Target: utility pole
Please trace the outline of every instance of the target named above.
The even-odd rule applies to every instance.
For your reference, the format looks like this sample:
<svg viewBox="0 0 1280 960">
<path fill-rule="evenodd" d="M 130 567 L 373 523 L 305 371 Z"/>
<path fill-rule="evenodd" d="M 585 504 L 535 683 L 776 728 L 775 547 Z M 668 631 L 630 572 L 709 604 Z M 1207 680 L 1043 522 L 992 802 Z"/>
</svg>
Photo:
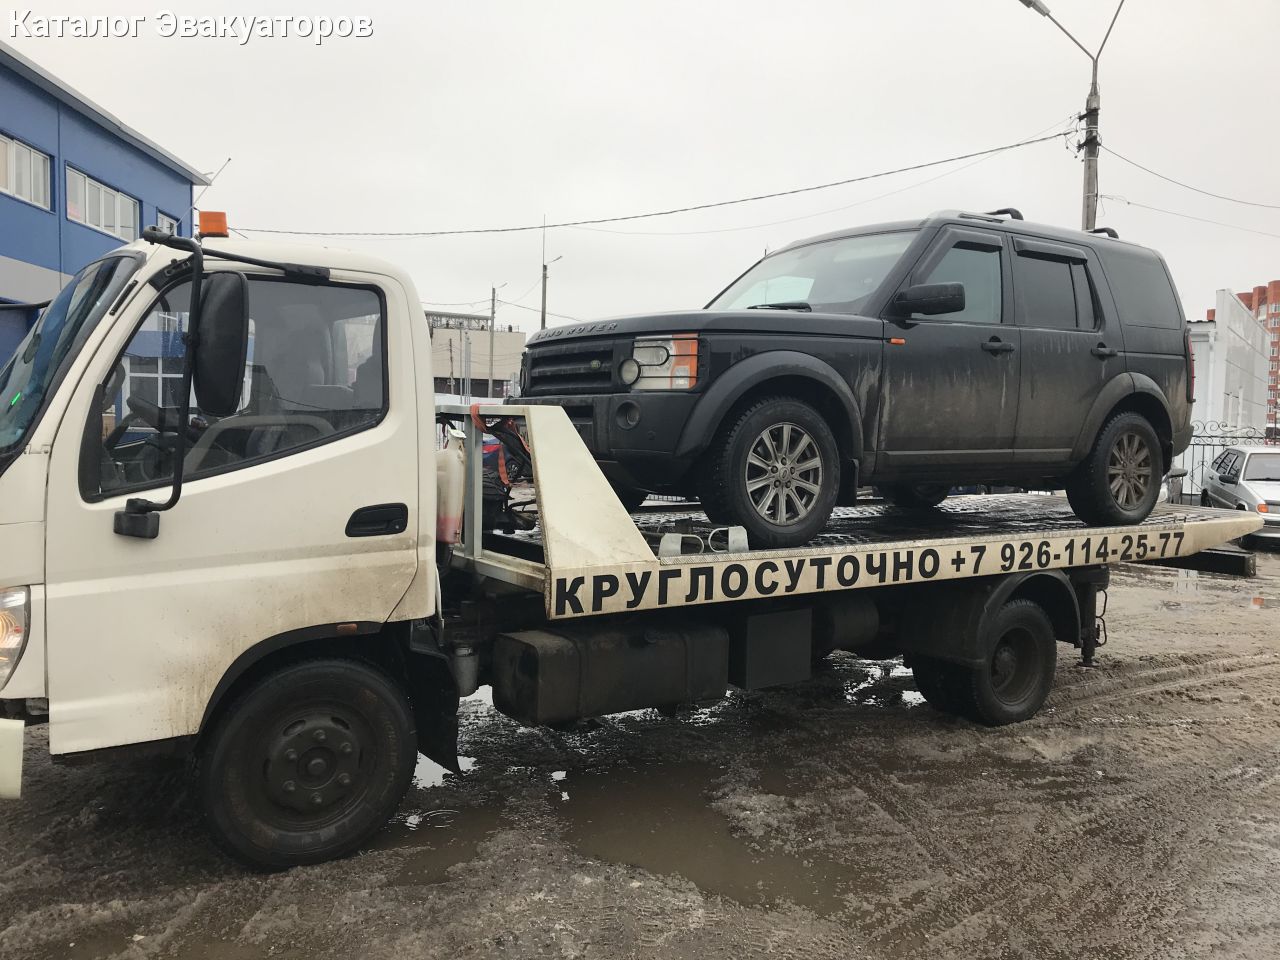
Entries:
<svg viewBox="0 0 1280 960">
<path fill-rule="evenodd" d="M 1082 230 L 1091 231 L 1096 227 L 1096 214 L 1099 194 L 1098 175 L 1100 96 L 1098 81 L 1098 70 L 1099 60 L 1125 2 L 1120 0 L 1101 44 L 1096 53 L 1092 53 L 1058 21 L 1052 15 L 1043 0 L 1019 0 L 1023 5 L 1047 18 L 1083 52 L 1090 58 L 1092 65 L 1091 84 L 1084 111 L 1080 118 L 1085 122 L 1085 136 L 1080 145 L 1083 151 Z"/>
<path fill-rule="evenodd" d="M 496 287 L 491 287 L 491 305 L 489 321 L 488 362 L 488 385 L 486 397 L 494 398 L 494 345 L 496 310 Z"/>
<path fill-rule="evenodd" d="M 1085 134 L 1083 142 L 1083 173 L 1082 228 L 1086 233 L 1095 229 L 1099 190 L 1098 181 L 1099 131 L 1100 97 L 1098 82 L 1098 59 L 1094 56 L 1092 64 L 1092 78 L 1083 118 L 1085 122 Z"/>
<path fill-rule="evenodd" d="M 449 354 L 449 393 L 456 396 L 455 389 L 454 352 L 454 342 L 451 336 L 448 340 Z"/>
<path fill-rule="evenodd" d="M 546 216 L 544 213 L 541 237 L 541 259 L 542 263 L 541 282 L 541 297 L 540 330 L 546 330 L 546 296 L 548 273 L 548 267 L 546 259 Z"/>
</svg>

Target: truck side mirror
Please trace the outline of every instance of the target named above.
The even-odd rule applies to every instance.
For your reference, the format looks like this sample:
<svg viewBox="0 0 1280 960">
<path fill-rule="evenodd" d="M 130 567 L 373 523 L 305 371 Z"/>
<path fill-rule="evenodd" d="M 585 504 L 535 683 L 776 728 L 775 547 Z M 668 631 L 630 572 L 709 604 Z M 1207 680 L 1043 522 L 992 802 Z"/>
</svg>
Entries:
<svg viewBox="0 0 1280 960">
<path fill-rule="evenodd" d="M 917 284 L 906 288 L 897 294 L 891 304 L 893 315 L 898 316 L 909 316 L 916 313 L 927 315 L 936 315 L 964 311 L 966 303 L 964 284 L 956 282 L 947 283 Z"/>
<path fill-rule="evenodd" d="M 192 383 L 202 411 L 217 417 L 228 417 L 239 408 L 246 368 L 249 318 L 249 285 L 246 275 L 238 272 L 221 271 L 209 274 L 204 280 L 199 325 L 196 333 L 198 340 L 192 372 Z"/>
</svg>

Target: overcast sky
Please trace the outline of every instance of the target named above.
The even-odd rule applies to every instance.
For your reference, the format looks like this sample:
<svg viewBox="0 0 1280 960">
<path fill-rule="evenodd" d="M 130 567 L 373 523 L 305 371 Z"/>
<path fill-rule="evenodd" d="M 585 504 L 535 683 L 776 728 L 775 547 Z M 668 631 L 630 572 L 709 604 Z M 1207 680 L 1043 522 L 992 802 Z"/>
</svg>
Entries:
<svg viewBox="0 0 1280 960">
<path fill-rule="evenodd" d="M 5 10 L 5 40 L 192 165 L 209 172 L 232 159 L 200 205 L 227 211 L 232 227 L 308 230 L 401 231 L 512 225 L 628 214 L 819 184 L 975 151 L 1061 129 L 1084 105 L 1090 62 L 1052 23 L 1013 0 L 738 0 L 730 2 L 573 0 L 330 4 L 170 4 L 178 14 L 371 16 L 374 36 L 314 43 L 301 39 L 165 39 L 154 30 L 160 5 L 57 1 L 30 5 L 43 15 L 146 14 L 139 39 L 11 39 Z M 545 243 L 553 264 L 548 309 L 577 319 L 701 305 L 769 247 L 854 224 L 914 217 L 941 208 L 1019 207 L 1030 220 L 1079 226 L 1081 165 L 1055 140 L 986 159 L 802 195 L 594 229 L 550 230 Z M 1128 0 L 1101 61 L 1102 142 L 1146 166 L 1217 193 L 1279 205 L 1276 42 L 1280 35 L 1280 3 L 1271 0 Z M 1278 236 L 1263 236 L 1105 201 L 1098 221 L 1166 254 L 1190 317 L 1202 317 L 1218 287 L 1245 288 L 1280 276 L 1280 212 L 1206 198 L 1160 181 L 1103 153 L 1101 193 Z M 498 296 L 537 308 L 541 236 L 536 233 L 453 238 L 316 240 L 380 255 L 408 267 L 426 301 L 488 301 L 489 285 L 507 283 Z M 1091 49 L 1100 42 L 1117 0 L 1047 0 L 1055 16 Z M 501 306 L 498 319 L 535 330 L 537 313 Z"/>
</svg>

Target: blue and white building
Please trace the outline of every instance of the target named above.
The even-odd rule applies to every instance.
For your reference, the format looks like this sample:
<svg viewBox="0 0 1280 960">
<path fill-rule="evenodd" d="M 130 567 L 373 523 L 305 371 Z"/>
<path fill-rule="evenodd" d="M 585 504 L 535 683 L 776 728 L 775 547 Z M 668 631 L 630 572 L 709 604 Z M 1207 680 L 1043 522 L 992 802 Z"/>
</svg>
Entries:
<svg viewBox="0 0 1280 960">
<path fill-rule="evenodd" d="M 0 42 L 0 363 L 5 362 L 36 316 L 33 310 L 2 309 L 4 304 L 35 304 L 49 300 L 77 270 L 107 251 L 137 237 L 144 226 L 155 225 L 190 236 L 193 186 L 208 184 L 207 178 L 6 44 Z"/>
</svg>

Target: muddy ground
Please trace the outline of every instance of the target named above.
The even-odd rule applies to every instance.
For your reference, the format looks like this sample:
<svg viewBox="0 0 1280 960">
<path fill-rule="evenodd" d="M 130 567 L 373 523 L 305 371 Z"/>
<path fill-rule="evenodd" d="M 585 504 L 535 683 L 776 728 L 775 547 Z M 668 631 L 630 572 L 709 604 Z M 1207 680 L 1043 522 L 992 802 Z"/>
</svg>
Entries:
<svg viewBox="0 0 1280 960">
<path fill-rule="evenodd" d="M 464 703 L 467 773 L 455 778 L 426 761 L 396 823 L 369 852 L 343 862 L 270 876 L 251 875 L 224 859 L 205 838 L 180 766 L 151 763 L 88 768 L 54 767 L 39 735 L 29 748 L 25 799 L 0 809 L 0 956 L 6 958 L 211 958 L 725 957 L 1250 958 L 1280 957 L 1280 555 L 1260 556 L 1259 579 L 1241 581 L 1155 568 L 1121 569 L 1110 593 L 1109 643 L 1094 670 L 1081 670 L 1064 647 L 1054 693 L 1041 717 L 996 731 L 940 715 L 924 704 L 901 664 L 839 659 L 815 681 L 795 688 L 734 697 L 715 708 L 668 719 L 647 711 L 567 734 L 523 728 L 493 713 L 482 697 Z"/>
</svg>

